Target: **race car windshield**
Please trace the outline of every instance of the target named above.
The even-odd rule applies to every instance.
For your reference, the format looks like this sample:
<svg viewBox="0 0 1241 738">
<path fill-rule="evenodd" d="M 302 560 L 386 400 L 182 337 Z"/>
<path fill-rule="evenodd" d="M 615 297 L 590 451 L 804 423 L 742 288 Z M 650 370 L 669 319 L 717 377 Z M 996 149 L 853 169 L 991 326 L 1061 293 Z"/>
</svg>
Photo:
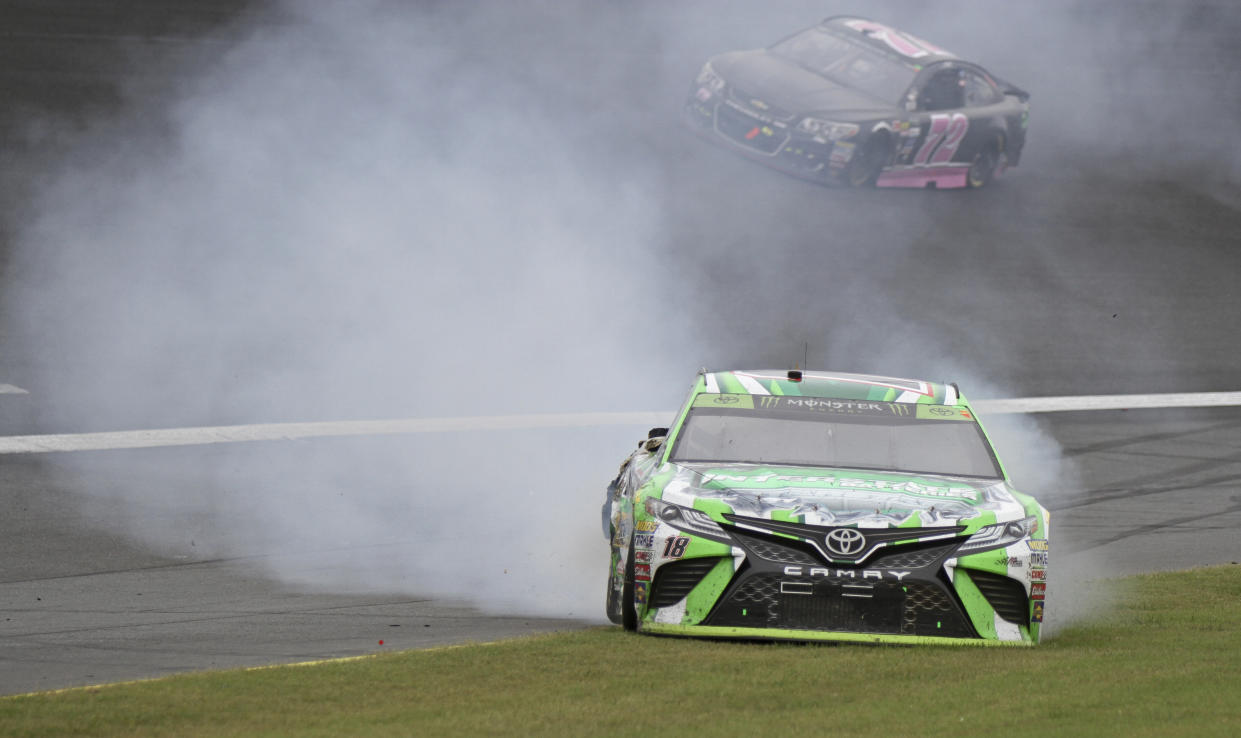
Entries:
<svg viewBox="0 0 1241 738">
<path fill-rule="evenodd" d="M 836 83 L 860 90 L 890 103 L 899 104 L 915 77 L 915 70 L 874 50 L 818 28 L 811 28 L 771 46 L 770 51 Z"/>
<path fill-rule="evenodd" d="M 988 443 L 970 411 L 942 406 L 797 397 L 722 395 L 699 395 L 679 431 L 670 459 L 675 462 L 724 462 L 799 465 L 990 478 L 1003 477 Z"/>
</svg>

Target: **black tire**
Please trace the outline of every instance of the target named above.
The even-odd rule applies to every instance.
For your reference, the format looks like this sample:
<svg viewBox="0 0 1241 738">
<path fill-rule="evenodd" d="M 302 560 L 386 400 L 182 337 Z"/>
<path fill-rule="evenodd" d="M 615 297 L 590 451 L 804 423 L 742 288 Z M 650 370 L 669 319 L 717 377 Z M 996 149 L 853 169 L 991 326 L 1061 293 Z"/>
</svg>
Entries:
<svg viewBox="0 0 1241 738">
<path fill-rule="evenodd" d="M 967 186 L 972 189 L 979 189 L 988 185 L 993 181 L 1000 159 L 1000 145 L 997 140 L 983 147 L 975 156 L 970 166 L 967 176 Z"/>
<path fill-rule="evenodd" d="M 853 187 L 873 187 L 883 169 L 888 163 L 891 151 L 888 136 L 884 133 L 880 132 L 872 135 L 861 148 L 853 156 L 845 173 L 845 183 Z"/>
<path fill-rule="evenodd" d="M 620 606 L 621 610 L 621 623 L 624 630 L 632 632 L 637 630 L 637 614 L 635 602 L 635 551 L 632 536 L 628 548 L 628 555 L 625 567 L 625 574 Z"/>
<path fill-rule="evenodd" d="M 622 618 L 620 605 L 618 596 L 614 587 L 610 573 L 607 580 L 606 599 L 606 613 L 609 621 L 615 624 L 622 624 Z"/>
</svg>

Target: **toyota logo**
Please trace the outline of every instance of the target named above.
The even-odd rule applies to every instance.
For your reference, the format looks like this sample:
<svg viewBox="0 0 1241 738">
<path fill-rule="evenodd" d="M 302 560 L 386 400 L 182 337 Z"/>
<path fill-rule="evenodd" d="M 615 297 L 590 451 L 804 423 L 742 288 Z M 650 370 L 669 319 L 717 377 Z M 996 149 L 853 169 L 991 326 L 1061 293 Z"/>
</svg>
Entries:
<svg viewBox="0 0 1241 738">
<path fill-rule="evenodd" d="M 714 404 L 734 404 L 739 402 L 739 397 L 733 394 L 723 394 L 717 396 L 714 400 Z"/>
<path fill-rule="evenodd" d="M 865 537 L 855 529 L 849 528 L 841 528 L 830 531 L 826 537 L 826 545 L 829 552 L 844 557 L 852 557 L 861 552 L 865 544 Z"/>
</svg>

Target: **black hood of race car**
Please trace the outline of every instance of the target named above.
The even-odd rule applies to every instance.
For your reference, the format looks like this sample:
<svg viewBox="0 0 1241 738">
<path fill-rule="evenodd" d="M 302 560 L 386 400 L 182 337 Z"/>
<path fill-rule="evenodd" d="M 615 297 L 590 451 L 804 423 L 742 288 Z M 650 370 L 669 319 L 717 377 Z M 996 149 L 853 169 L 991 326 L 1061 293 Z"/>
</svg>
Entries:
<svg viewBox="0 0 1241 738">
<path fill-rule="evenodd" d="M 736 94 L 760 100 L 768 105 L 798 115 L 810 113 L 847 113 L 849 118 L 884 117 L 900 111 L 897 107 L 858 89 L 839 84 L 764 49 L 725 53 L 712 58 L 710 64 Z"/>
</svg>

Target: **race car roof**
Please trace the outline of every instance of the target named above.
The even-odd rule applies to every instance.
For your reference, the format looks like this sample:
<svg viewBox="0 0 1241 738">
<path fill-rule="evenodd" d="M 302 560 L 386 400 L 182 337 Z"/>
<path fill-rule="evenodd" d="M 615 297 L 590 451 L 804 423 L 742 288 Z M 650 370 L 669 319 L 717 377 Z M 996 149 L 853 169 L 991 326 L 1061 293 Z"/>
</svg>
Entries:
<svg viewBox="0 0 1241 738">
<path fill-rule="evenodd" d="M 702 373 L 696 392 L 762 395 L 785 395 L 818 397 L 839 399 L 955 405 L 962 401 L 956 385 L 901 378 L 845 373 L 803 371 L 800 380 L 791 379 L 788 370 L 734 370 Z"/>
<path fill-rule="evenodd" d="M 924 66 L 933 61 L 958 59 L 953 53 L 910 34 L 863 17 L 842 15 L 830 17 L 822 21 L 821 25 L 839 34 L 856 38 L 871 47 L 886 53 L 895 55 L 907 64 L 916 67 Z"/>
</svg>

